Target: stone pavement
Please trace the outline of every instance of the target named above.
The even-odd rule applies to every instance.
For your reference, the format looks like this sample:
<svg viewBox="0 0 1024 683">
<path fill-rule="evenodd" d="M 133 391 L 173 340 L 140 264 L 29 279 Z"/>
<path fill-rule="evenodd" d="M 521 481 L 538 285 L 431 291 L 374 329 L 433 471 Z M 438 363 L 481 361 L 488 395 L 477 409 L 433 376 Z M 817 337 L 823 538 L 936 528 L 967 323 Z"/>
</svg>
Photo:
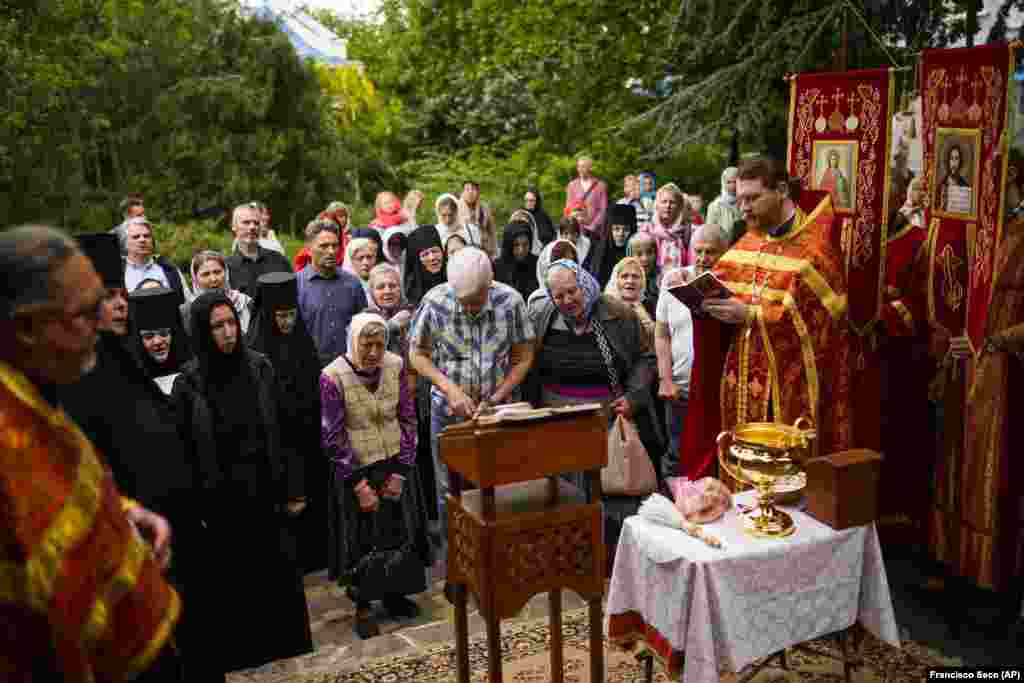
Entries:
<svg viewBox="0 0 1024 683">
<path fill-rule="evenodd" d="M 438 644 L 454 642 L 453 610 L 443 594 L 443 563 L 438 563 L 432 570 L 431 590 L 411 598 L 420 606 L 421 615 L 415 619 L 392 620 L 379 606 L 377 616 L 382 635 L 362 641 L 354 632 L 355 606 L 338 586 L 327 579 L 326 572 L 307 575 L 305 584 L 315 652 L 299 657 L 276 661 L 258 668 L 235 672 L 228 675 L 228 683 L 285 683 L 297 674 L 330 672 L 341 673 L 357 670 L 365 661 L 379 657 L 412 654 Z M 515 619 L 502 621 L 503 626 L 547 616 L 547 594 L 541 594 L 534 597 Z M 485 624 L 470 601 L 469 616 L 470 637 L 485 633 Z M 563 591 L 563 612 L 585 607 L 586 603 L 573 592 Z"/>
</svg>

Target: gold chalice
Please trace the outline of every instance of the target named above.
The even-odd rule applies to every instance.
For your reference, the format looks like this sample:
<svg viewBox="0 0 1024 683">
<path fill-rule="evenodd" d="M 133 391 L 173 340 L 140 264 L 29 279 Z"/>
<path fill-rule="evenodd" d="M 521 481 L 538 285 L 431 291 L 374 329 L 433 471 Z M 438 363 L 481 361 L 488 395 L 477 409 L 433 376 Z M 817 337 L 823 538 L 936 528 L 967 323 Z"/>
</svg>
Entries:
<svg viewBox="0 0 1024 683">
<path fill-rule="evenodd" d="M 717 438 L 720 466 L 735 480 L 753 485 L 758 493 L 758 508 L 743 515 L 743 528 L 750 535 L 766 538 L 781 538 L 794 533 L 795 526 L 791 516 L 775 507 L 777 481 L 803 475 L 802 462 L 811 456 L 811 445 L 816 435 L 811 420 L 802 416 L 791 426 L 780 423 L 765 422 L 740 424 L 733 431 L 723 431 Z"/>
</svg>

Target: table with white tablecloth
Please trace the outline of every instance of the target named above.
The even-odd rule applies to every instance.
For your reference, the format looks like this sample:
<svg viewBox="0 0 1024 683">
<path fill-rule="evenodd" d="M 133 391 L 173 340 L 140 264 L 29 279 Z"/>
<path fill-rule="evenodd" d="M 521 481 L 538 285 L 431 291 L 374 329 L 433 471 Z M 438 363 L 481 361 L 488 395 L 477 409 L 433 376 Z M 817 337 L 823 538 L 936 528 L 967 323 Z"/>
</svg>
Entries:
<svg viewBox="0 0 1024 683">
<path fill-rule="evenodd" d="M 607 604 L 606 633 L 613 642 L 627 642 L 643 639 L 666 663 L 674 676 L 681 669 L 683 683 L 718 681 L 721 672 L 738 672 L 759 659 L 824 635 L 839 632 L 859 623 L 881 640 L 899 647 L 899 636 L 877 533 L 874 524 L 836 531 L 796 509 L 785 508 L 796 522 L 796 533 L 781 539 L 752 538 L 743 532 L 735 504 L 721 519 L 703 528 L 723 541 L 725 549 L 715 549 L 681 531 L 652 523 L 634 515 L 625 521 L 617 549 Z M 735 495 L 734 501 L 749 505 L 754 502 L 752 491 Z"/>
</svg>

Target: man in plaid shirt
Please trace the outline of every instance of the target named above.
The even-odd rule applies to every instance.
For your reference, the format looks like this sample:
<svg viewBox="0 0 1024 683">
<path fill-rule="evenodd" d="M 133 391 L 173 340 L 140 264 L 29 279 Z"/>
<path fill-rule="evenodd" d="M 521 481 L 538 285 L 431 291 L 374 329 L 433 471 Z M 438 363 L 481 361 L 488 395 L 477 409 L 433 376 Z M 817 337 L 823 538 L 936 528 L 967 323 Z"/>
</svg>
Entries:
<svg viewBox="0 0 1024 683">
<path fill-rule="evenodd" d="M 448 262 L 447 273 L 448 282 L 433 288 L 423 298 L 411 324 L 410 360 L 413 370 L 431 380 L 431 446 L 435 469 L 442 538 L 446 538 L 446 519 L 445 502 L 449 486 L 447 467 L 440 461 L 438 436 L 445 427 L 472 417 L 484 404 L 495 405 L 517 400 L 519 386 L 525 378 L 533 359 L 534 331 L 522 296 L 512 287 L 494 281 L 490 258 L 478 248 L 466 247 L 455 254 Z"/>
</svg>

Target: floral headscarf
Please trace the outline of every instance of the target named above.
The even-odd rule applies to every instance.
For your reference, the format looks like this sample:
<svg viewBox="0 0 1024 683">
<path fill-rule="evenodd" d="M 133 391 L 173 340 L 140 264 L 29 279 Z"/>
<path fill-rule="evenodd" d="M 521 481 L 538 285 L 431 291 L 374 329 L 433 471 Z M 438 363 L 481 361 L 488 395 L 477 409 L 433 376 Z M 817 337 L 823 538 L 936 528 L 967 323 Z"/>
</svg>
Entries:
<svg viewBox="0 0 1024 683">
<path fill-rule="evenodd" d="M 600 286 L 595 278 L 574 261 L 567 259 L 562 259 L 554 262 L 548 268 L 543 281 L 543 286 L 552 302 L 554 302 L 547 279 L 547 273 L 557 268 L 565 268 L 576 275 L 577 283 L 583 293 L 584 303 L 584 317 L 589 321 L 594 307 L 601 295 Z"/>
<path fill-rule="evenodd" d="M 639 260 L 633 256 L 627 256 L 619 261 L 613 269 L 610 277 L 605 289 L 605 293 L 612 295 L 622 300 L 622 297 L 618 285 L 618 279 L 619 275 L 624 268 L 628 266 L 632 266 L 639 270 L 641 275 L 640 292 L 640 302 L 645 301 L 648 293 L 646 287 L 646 274 Z"/>
</svg>

